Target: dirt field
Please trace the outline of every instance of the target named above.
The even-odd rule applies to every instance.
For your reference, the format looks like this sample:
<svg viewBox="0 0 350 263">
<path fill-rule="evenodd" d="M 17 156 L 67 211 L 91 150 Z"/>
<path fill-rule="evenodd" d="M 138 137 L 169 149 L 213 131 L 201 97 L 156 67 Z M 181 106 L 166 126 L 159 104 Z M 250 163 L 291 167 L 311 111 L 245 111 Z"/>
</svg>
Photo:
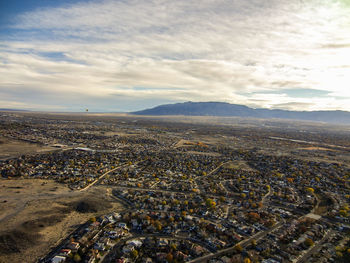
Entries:
<svg viewBox="0 0 350 263">
<path fill-rule="evenodd" d="M 189 140 L 180 139 L 174 146 L 174 148 L 187 147 L 193 146 L 196 145 L 200 145 L 204 146 L 209 145 L 216 145 L 220 142 L 217 138 L 210 139 L 209 140 L 207 136 L 203 137 L 204 136 L 198 136 L 198 140 L 191 141 Z"/>
<path fill-rule="evenodd" d="M 0 186 L 1 191 L 0 198 L 0 263 L 11 262 L 35 262 L 50 251 L 50 248 L 56 245 L 80 224 L 94 216 L 122 209 L 122 206 L 109 195 L 106 187 L 100 186 L 93 187 L 88 192 L 74 192 L 63 186 L 51 181 L 27 179 L 13 180 L 8 180 L 0 179 Z"/>
<path fill-rule="evenodd" d="M 315 150 L 320 151 L 335 151 L 335 150 L 327 148 L 321 147 L 306 147 L 304 148 L 298 148 L 301 150 L 308 150 L 313 151 L 313 150 L 317 151 Z"/>
<path fill-rule="evenodd" d="M 26 142 L 18 140 L 15 140 L 3 137 L 0 137 L 0 160 L 18 156 L 25 154 L 30 154 L 40 152 L 56 150 L 58 149 L 52 147 L 46 146 L 41 146 L 38 144 Z"/>
<path fill-rule="evenodd" d="M 223 165 L 223 168 L 230 169 L 238 169 L 248 171 L 254 171 L 254 169 L 249 166 L 245 161 L 238 160 L 236 161 L 231 161 Z"/>
<path fill-rule="evenodd" d="M 317 208 L 315 209 L 314 214 L 321 215 L 325 214 L 327 212 L 331 209 L 332 209 L 333 205 L 332 200 L 324 194 L 317 194 L 316 192 L 317 199 L 321 201 L 320 202 Z"/>
<path fill-rule="evenodd" d="M 214 156 L 221 156 L 221 154 L 213 152 L 206 152 L 192 151 L 188 151 L 184 153 L 188 154 L 199 155 Z"/>
<path fill-rule="evenodd" d="M 182 139 L 176 143 L 174 147 L 175 148 L 183 147 L 187 146 L 191 146 L 192 145 L 190 141 Z"/>
</svg>

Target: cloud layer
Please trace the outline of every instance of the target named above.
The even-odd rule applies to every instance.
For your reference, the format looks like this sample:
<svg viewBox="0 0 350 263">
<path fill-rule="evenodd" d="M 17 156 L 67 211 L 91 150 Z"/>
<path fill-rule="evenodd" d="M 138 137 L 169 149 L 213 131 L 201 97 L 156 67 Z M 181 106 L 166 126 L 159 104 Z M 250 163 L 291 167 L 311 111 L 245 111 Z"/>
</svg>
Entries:
<svg viewBox="0 0 350 263">
<path fill-rule="evenodd" d="M 7 25 L 7 32 L 1 35 L 0 54 L 0 93 L 2 107 L 15 107 L 54 110 L 81 110 L 88 106 L 91 110 L 110 111 L 123 111 L 136 110 L 163 103 L 182 101 L 222 101 L 258 107 L 280 108 L 297 110 L 336 109 L 350 110 L 350 12 L 350 8 L 345 1 L 329 0 L 272 0 L 268 1 L 254 0 L 234 0 L 172 1 L 164 0 L 134 1 L 99 1 L 81 2 L 56 8 L 37 9 L 14 17 L 13 22 Z"/>
</svg>

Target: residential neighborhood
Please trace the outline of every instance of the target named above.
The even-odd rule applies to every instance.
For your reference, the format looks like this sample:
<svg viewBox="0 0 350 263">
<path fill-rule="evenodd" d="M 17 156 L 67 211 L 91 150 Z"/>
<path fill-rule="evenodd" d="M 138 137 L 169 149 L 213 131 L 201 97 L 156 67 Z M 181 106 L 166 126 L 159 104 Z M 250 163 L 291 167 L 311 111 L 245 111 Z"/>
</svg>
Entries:
<svg viewBox="0 0 350 263">
<path fill-rule="evenodd" d="M 271 131 L 246 137 L 242 131 L 231 131 L 224 126 L 203 135 L 203 127 L 197 126 L 189 130 L 180 125 L 173 128 L 168 125 L 159 126 L 140 123 L 134 120 L 121 121 L 107 120 L 103 122 L 54 119 L 50 120 L 34 117 L 28 121 L 14 114 L 6 116 L 1 125 L 3 138 L 14 139 L 50 147 L 47 151 L 4 158 L 0 161 L 1 180 L 50 180 L 66 188 L 71 195 L 90 191 L 94 187 L 104 190 L 109 198 L 122 205 L 121 209 L 105 214 L 97 214 L 78 225 L 46 254 L 40 257 L 39 262 L 45 263 L 78 262 L 242 262 L 282 263 L 323 262 L 347 262 L 350 257 L 350 210 L 349 163 L 325 160 L 325 156 L 337 150 L 342 152 L 341 159 L 349 155 L 348 144 L 341 151 L 339 145 L 328 146 L 330 151 L 312 151 L 308 159 L 298 154 L 309 145 L 301 141 L 280 140 L 272 137 Z M 283 147 L 285 151 L 282 155 L 266 149 Z M 17 126 L 16 130 L 10 129 L 9 125 Z"/>
</svg>

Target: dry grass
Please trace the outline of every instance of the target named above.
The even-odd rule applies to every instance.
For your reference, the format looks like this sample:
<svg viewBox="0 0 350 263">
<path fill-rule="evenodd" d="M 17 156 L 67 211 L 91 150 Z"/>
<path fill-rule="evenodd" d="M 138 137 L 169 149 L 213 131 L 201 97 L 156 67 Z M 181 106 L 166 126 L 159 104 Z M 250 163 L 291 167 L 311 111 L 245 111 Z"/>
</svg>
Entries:
<svg viewBox="0 0 350 263">
<path fill-rule="evenodd" d="M 192 142 L 187 140 L 181 139 L 180 141 L 176 143 L 174 147 L 176 148 L 188 146 L 193 146 L 193 143 Z"/>
<path fill-rule="evenodd" d="M 106 187 L 98 186 L 92 188 L 86 192 L 74 192 L 69 190 L 63 186 L 50 181 L 27 179 L 20 179 L 18 180 L 0 180 L 1 193 L 0 198 L 0 210 L 2 211 L 0 221 L 0 262 L 35 262 L 50 251 L 50 248 L 55 246 L 80 224 L 86 222 L 90 217 L 119 210 L 123 207 L 113 199 L 106 192 Z"/>
<path fill-rule="evenodd" d="M 46 146 L 42 146 L 38 144 L 34 143 L 25 142 L 25 141 L 9 139 L 9 138 L 0 137 L 0 159 L 5 159 L 13 157 L 15 157 L 26 154 L 31 154 L 39 152 L 42 152 L 56 150 L 58 149 L 52 147 Z"/>
<path fill-rule="evenodd" d="M 305 147 L 303 148 L 298 148 L 301 150 L 306 150 L 315 151 L 313 150 L 317 151 L 315 150 L 320 151 L 336 151 L 334 150 L 329 148 L 319 147 Z"/>
</svg>

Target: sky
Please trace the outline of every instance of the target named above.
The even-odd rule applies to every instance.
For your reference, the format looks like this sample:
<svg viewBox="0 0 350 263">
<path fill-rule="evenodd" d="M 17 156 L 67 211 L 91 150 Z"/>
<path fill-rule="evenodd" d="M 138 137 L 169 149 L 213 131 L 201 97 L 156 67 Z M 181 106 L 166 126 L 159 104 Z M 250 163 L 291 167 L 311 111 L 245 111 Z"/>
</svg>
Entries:
<svg viewBox="0 0 350 263">
<path fill-rule="evenodd" d="M 191 101 L 219 101 L 245 105 L 255 108 L 298 110 L 341 110 L 350 111 L 350 0 L 177 0 L 96 0 L 92 1 L 56 0 L 0 0 L 0 108 L 7 108 L 48 111 L 77 111 L 124 112 L 139 110 L 162 104 Z"/>
</svg>

